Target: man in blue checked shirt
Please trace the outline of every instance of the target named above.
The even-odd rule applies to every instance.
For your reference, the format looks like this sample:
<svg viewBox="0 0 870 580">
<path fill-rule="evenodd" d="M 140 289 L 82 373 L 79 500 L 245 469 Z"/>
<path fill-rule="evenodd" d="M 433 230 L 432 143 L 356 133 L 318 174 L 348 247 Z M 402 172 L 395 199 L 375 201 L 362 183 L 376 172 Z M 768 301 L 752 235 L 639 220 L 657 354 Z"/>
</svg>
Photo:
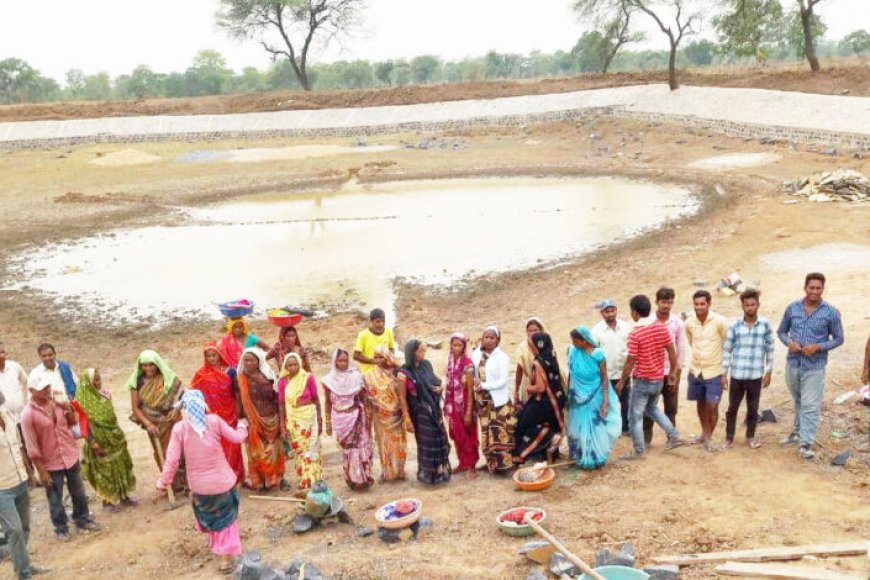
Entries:
<svg viewBox="0 0 870 580">
<path fill-rule="evenodd" d="M 726 415 L 726 448 L 733 447 L 738 412 L 744 398 L 747 402 L 746 429 L 746 443 L 752 449 L 759 449 L 762 443 L 755 438 L 759 406 L 762 389 L 768 387 L 771 381 L 774 352 L 774 335 L 772 324 L 767 318 L 757 316 L 760 305 L 760 293 L 754 289 L 748 289 L 739 295 L 744 315 L 730 325 L 723 348 L 723 375 L 727 377 L 730 373 L 729 405 Z"/>
<path fill-rule="evenodd" d="M 822 273 L 809 273 L 805 279 L 805 298 L 792 303 L 787 307 L 778 330 L 779 340 L 788 347 L 786 370 L 786 382 L 795 404 L 795 420 L 793 432 L 782 441 L 783 445 L 799 443 L 799 454 L 805 459 L 811 459 L 815 456 L 812 447 L 818 428 L 824 392 L 825 370 L 829 351 L 843 344 L 844 338 L 840 312 L 822 299 L 826 278 Z"/>
</svg>

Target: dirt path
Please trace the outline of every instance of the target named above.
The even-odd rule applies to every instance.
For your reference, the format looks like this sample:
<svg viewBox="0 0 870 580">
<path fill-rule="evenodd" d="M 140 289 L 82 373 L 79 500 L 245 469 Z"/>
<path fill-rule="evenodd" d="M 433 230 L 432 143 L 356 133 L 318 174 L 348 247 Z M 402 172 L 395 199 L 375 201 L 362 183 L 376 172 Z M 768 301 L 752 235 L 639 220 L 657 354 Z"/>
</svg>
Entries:
<svg viewBox="0 0 870 580">
<path fill-rule="evenodd" d="M 667 71 L 635 71 L 604 74 L 590 74 L 525 81 L 487 81 L 425 86 L 412 86 L 346 91 L 320 91 L 309 93 L 298 91 L 282 91 L 187 98 L 149 98 L 132 101 L 46 103 L 0 106 L 0 121 L 55 120 L 126 116 L 234 114 L 253 112 L 384 106 L 528 95 L 538 95 L 641 84 L 667 82 Z M 816 74 L 811 73 L 803 62 L 777 63 L 763 67 L 727 66 L 680 71 L 680 82 L 687 85 L 757 88 L 835 95 L 870 96 L 870 69 L 859 58 L 839 58 L 825 61 L 823 70 Z"/>
<path fill-rule="evenodd" d="M 762 280 L 762 312 L 776 321 L 786 304 L 800 295 L 804 270 L 826 265 L 806 263 L 791 273 L 771 270 L 762 259 L 768 253 L 835 242 L 869 245 L 868 207 L 833 204 L 782 205 L 780 180 L 817 170 L 849 166 L 870 174 L 870 162 L 753 144 L 673 127 L 628 122 L 535 126 L 520 133 L 469 131 L 456 136 L 468 144 L 462 152 L 404 150 L 295 162 L 270 162 L 251 167 L 193 167 L 165 162 L 147 166 L 100 168 L 88 165 L 96 153 L 117 150 L 111 146 L 2 154 L 0 168 L 7 185 L 0 194 L 4 210 L 17 218 L 0 224 L 3 257 L 21 246 L 143 223 L 171 223 L 171 207 L 318 179 L 332 184 L 352 167 L 363 167 L 363 180 L 463 174 L 622 174 L 651 179 L 696 183 L 709 192 L 717 182 L 728 192 L 696 220 L 679 224 L 636 242 L 554 268 L 482 278 L 465 291 L 447 294 L 410 287 L 398 288 L 401 336 L 443 339 L 456 329 L 474 335 L 488 322 L 499 321 L 509 354 L 521 338 L 523 319 L 532 314 L 543 317 L 562 351 L 570 327 L 596 321 L 593 303 L 609 295 L 624 309 L 629 297 L 667 283 L 677 288 L 677 310 L 688 310 L 696 281 L 714 285 L 719 277 L 737 269 L 748 279 Z M 823 458 L 807 464 L 776 444 L 792 418 L 782 376 L 783 349 L 778 346 L 773 386 L 763 395 L 763 405 L 773 405 L 782 422 L 759 428 L 766 447 L 755 453 L 743 448 L 712 456 L 694 447 L 664 453 L 660 432 L 649 460 L 630 464 L 613 463 L 594 473 L 562 471 L 555 486 L 542 494 L 521 495 L 507 482 L 484 475 L 472 482 L 460 477 L 446 486 L 430 490 L 414 482 L 375 486 L 369 493 L 349 493 L 341 482 L 340 454 L 334 440 L 326 442 L 326 476 L 362 525 L 373 525 L 373 509 L 386 501 L 410 495 L 422 498 L 435 525 L 415 543 L 390 548 L 375 538 L 358 538 L 354 526 L 330 527 L 302 537 L 279 536 L 294 511 L 244 499 L 241 520 L 246 548 L 260 550 L 267 561 L 285 564 L 295 557 L 307 558 L 332 575 L 345 578 L 406 578 L 525 577 L 527 566 L 515 553 L 521 541 L 501 535 L 492 521 L 498 512 L 520 504 L 540 506 L 550 513 L 546 526 L 586 559 L 605 543 L 633 540 L 641 561 L 664 553 L 870 538 L 869 477 L 860 460 L 848 471 L 827 466 L 827 458 L 845 444 L 824 437 Z M 209 556 L 203 536 L 193 531 L 190 508 L 168 512 L 148 501 L 156 475 L 145 436 L 126 420 L 130 403 L 121 388 L 137 351 L 151 345 L 167 355 L 180 375 L 188 379 L 201 361 L 198 345 L 221 332 L 219 322 L 176 323 L 158 331 L 150 327 L 106 328 L 53 315 L 51 302 L 28 292 L 0 292 L 3 339 L 10 357 L 32 367 L 35 362 L 34 346 L 48 337 L 78 369 L 97 364 L 116 395 L 119 416 L 129 435 L 143 507 L 113 516 L 92 507 L 106 531 L 61 545 L 53 541 L 44 496 L 35 491 L 32 544 L 36 561 L 54 568 L 53 577 L 100 578 L 215 577 L 216 562 Z M 868 275 L 858 268 L 831 273 L 826 297 L 842 311 L 848 342 L 831 356 L 827 399 L 856 386 L 867 328 Z M 328 347 L 349 343 L 364 320 L 352 313 L 304 323 L 299 332 L 314 352 L 315 374 L 326 371 Z M 724 152 L 777 152 L 783 159 L 771 165 L 713 172 L 686 168 L 687 163 Z M 203 146 L 199 144 L 149 144 L 141 148 L 164 158 Z M 698 431 L 693 411 L 682 397 L 678 425 L 687 435 Z M 714 295 L 713 308 L 730 318 L 739 314 L 738 301 Z M 852 444 L 865 441 L 866 413 L 850 409 L 854 422 Z M 829 404 L 821 433 L 829 433 L 839 409 Z M 91 197 L 64 203 L 53 201 L 70 190 Z M 865 563 L 858 557 L 827 565 L 856 569 Z M 685 578 L 710 578 L 710 569 L 686 569 Z M 432 350 L 433 365 L 441 374 L 446 352 Z M 258 320 L 254 330 L 270 338 L 275 330 Z M 397 136 L 383 139 L 386 145 L 421 137 Z M 615 454 L 628 450 L 628 441 L 621 438 Z M 594 144 L 587 139 L 591 131 L 602 135 Z"/>
<path fill-rule="evenodd" d="M 181 139 L 200 134 L 231 135 L 239 131 L 253 133 L 322 131 L 352 131 L 364 134 L 371 129 L 383 130 L 402 127 L 485 120 L 534 118 L 564 112 L 580 112 L 602 108 L 614 107 L 640 114 L 657 114 L 752 125 L 788 127 L 798 129 L 863 134 L 870 130 L 853 120 L 870 118 L 870 97 L 851 97 L 809 94 L 758 89 L 684 86 L 676 92 L 661 84 L 649 84 L 551 94 L 380 107 L 193 116 L 121 117 L 64 121 L 18 122 L 0 124 L 0 143 L 50 142 L 56 139 L 97 139 L 101 141 L 125 141 L 177 135 Z"/>
</svg>

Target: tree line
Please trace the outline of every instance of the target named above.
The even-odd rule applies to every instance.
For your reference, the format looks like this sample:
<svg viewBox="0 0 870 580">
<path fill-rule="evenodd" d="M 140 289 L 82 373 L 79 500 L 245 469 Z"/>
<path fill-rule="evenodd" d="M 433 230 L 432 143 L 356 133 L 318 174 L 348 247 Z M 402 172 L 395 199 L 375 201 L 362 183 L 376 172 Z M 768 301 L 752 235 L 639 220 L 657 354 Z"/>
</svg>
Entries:
<svg viewBox="0 0 870 580">
<path fill-rule="evenodd" d="M 356 0 L 223 0 L 219 21 L 235 35 L 258 39 L 275 60 L 267 71 L 248 66 L 238 73 L 230 69 L 220 52 L 201 50 L 184 72 L 159 73 L 142 64 L 129 73 L 112 78 L 106 73 L 86 74 L 77 68 L 67 72 L 62 84 L 44 76 L 21 59 L 11 58 L 0 61 L 0 104 L 68 100 L 138 99 L 148 97 L 187 97 L 288 89 L 317 90 L 356 89 L 506 79 L 526 79 L 594 72 L 670 69 L 672 89 L 677 87 L 676 67 L 781 60 L 807 56 L 808 41 L 817 66 L 819 57 L 870 53 L 870 32 L 858 29 L 837 42 L 824 40 L 826 27 L 818 14 L 811 13 L 809 39 L 805 29 L 805 16 L 800 7 L 813 6 L 822 0 L 798 0 L 799 9 L 785 10 L 779 0 L 720 0 L 727 6 L 712 18 L 716 40 L 682 40 L 695 31 L 698 15 L 686 11 L 692 0 L 664 0 L 648 7 L 643 0 L 575 0 L 577 14 L 595 24 L 594 29 L 583 34 L 570 50 L 525 55 L 492 51 L 480 57 L 446 61 L 434 55 L 375 62 L 360 60 L 309 65 L 309 53 L 318 32 L 335 36 L 347 30 L 358 18 Z M 668 41 L 669 50 L 632 50 L 626 47 L 645 39 L 635 28 L 638 17 L 651 14 Z M 280 24 L 279 39 L 274 45 L 257 35 Z M 672 3 L 669 21 L 659 14 L 662 3 Z M 294 30 L 305 32 L 301 45 L 295 45 L 291 38 Z M 292 5 L 299 13 L 288 12 Z M 261 5 L 260 12 L 249 9 Z"/>
</svg>

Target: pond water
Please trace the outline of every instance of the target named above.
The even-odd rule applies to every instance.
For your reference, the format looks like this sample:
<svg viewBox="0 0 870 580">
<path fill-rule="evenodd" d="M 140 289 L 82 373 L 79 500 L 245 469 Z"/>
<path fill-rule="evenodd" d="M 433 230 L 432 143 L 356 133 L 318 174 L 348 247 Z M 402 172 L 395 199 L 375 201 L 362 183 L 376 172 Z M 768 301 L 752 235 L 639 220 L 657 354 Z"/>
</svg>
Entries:
<svg viewBox="0 0 870 580">
<path fill-rule="evenodd" d="M 707 169 L 734 168 L 759 166 L 774 163 L 781 160 L 781 155 L 774 153 L 736 153 L 721 155 L 705 158 L 689 163 L 687 166 L 692 168 Z"/>
<path fill-rule="evenodd" d="M 62 298 L 78 298 L 85 313 L 111 320 L 138 319 L 161 320 L 168 316 L 199 314 L 217 317 L 216 303 L 241 298 L 253 299 L 260 308 L 289 305 L 389 307 L 393 301 L 392 281 L 399 276 L 423 284 L 460 284 L 476 275 L 545 266 L 639 235 L 668 221 L 696 212 L 701 202 L 692 192 L 679 186 L 618 178 L 542 178 L 526 177 L 410 181 L 348 186 L 339 191 L 267 194 L 190 210 L 183 225 L 120 230 L 27 252 L 13 259 L 18 288 L 35 289 Z"/>
<path fill-rule="evenodd" d="M 196 150 L 188 152 L 177 157 L 174 161 L 182 163 L 199 163 L 214 162 L 237 163 L 253 163 L 267 161 L 290 160 L 324 157 L 345 154 L 356 154 L 375 153 L 396 150 L 396 146 L 381 145 L 361 146 L 315 145 L 305 145 L 274 148 L 248 148 L 221 150 L 216 149 Z"/>
</svg>

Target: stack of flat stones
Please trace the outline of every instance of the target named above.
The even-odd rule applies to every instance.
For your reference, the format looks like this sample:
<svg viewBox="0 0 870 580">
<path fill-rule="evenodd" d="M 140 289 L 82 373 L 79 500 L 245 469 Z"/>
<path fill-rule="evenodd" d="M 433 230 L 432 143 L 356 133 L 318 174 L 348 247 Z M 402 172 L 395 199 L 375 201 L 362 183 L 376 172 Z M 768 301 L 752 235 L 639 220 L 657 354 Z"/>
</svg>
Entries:
<svg viewBox="0 0 870 580">
<path fill-rule="evenodd" d="M 864 202 L 870 202 L 870 178 L 857 171 L 846 169 L 842 169 L 831 172 L 822 172 L 794 180 L 784 182 L 783 187 L 789 195 L 805 198 L 809 201 L 818 203 L 842 201 L 859 203 Z"/>
</svg>

